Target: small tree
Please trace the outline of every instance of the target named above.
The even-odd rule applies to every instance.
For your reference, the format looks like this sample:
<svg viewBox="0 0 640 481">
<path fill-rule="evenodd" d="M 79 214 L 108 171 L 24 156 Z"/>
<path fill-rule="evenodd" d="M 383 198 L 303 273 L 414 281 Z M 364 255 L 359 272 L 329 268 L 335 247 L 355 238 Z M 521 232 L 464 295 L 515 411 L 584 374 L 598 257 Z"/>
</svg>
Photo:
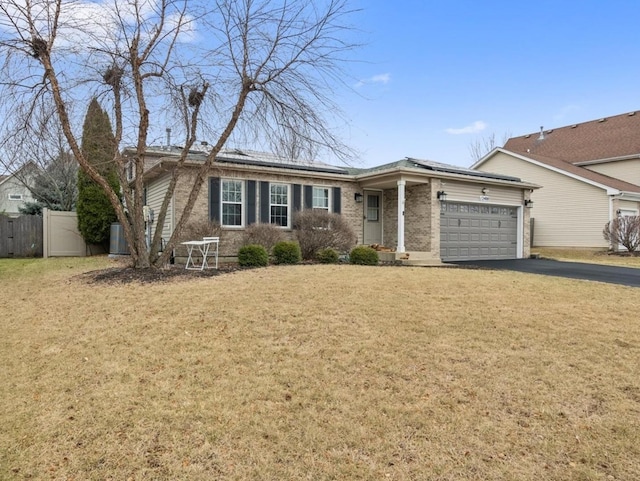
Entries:
<svg viewBox="0 0 640 481">
<path fill-rule="evenodd" d="M 333 248 L 339 251 L 348 251 L 356 242 L 356 236 L 352 228 L 343 216 L 322 210 L 313 209 L 309 209 L 296 214 L 294 218 L 295 235 L 300 245 L 302 256 L 304 260 L 314 259 L 320 249 Z"/>
<path fill-rule="evenodd" d="M 469 153 L 474 163 L 478 161 L 494 149 L 503 145 L 508 141 L 511 136 L 511 132 L 506 132 L 501 139 L 501 144 L 499 144 L 496 138 L 496 134 L 492 133 L 488 136 L 478 138 L 469 144 Z"/>
<path fill-rule="evenodd" d="M 618 245 L 622 245 L 630 252 L 635 252 L 640 246 L 640 216 L 621 216 L 607 223 L 603 231 L 603 236 L 610 244 L 612 249 L 616 250 Z"/>
<path fill-rule="evenodd" d="M 109 242 L 110 228 L 111 224 L 117 220 L 116 212 L 103 188 L 96 182 L 89 177 L 85 171 L 81 169 L 78 173 L 78 200 L 77 204 L 78 226 L 80 232 L 87 243 L 104 245 Z M 95 97 L 89 104 L 83 128 L 82 145 L 82 150 L 87 160 L 108 182 L 114 192 L 119 192 L 119 184 L 113 160 L 115 147 L 115 140 L 108 115 L 101 107 Z"/>
</svg>

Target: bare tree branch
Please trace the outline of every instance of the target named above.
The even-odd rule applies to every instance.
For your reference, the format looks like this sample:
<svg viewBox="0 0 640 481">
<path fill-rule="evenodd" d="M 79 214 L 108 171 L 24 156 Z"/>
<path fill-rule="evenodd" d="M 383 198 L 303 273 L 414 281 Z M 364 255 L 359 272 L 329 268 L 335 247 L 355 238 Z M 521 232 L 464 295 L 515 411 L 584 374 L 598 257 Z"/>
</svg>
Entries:
<svg viewBox="0 0 640 481">
<path fill-rule="evenodd" d="M 115 209 L 131 251 L 133 264 L 138 267 L 163 264 L 187 221 L 203 186 L 215 167 L 216 157 L 232 136 L 243 137 L 281 152 L 288 145 L 293 156 L 328 151 L 346 160 L 353 154 L 332 127 L 339 109 L 332 97 L 336 88 L 344 86 L 342 66 L 354 45 L 348 42 L 348 20 L 352 13 L 347 0 L 218 0 L 214 3 L 197 0 L 144 0 L 89 2 L 70 0 L 0 0 L 0 92 L 14 116 L 0 129 L 0 150 L 6 152 L 15 139 L 34 133 L 39 112 L 53 108 L 67 143 L 81 167 L 104 189 Z M 176 135 L 181 135 L 182 154 L 171 173 L 169 186 L 157 219 L 151 242 L 148 246 L 142 207 L 149 138 L 166 116 Z M 114 192 L 100 172 L 88 163 L 79 146 L 81 114 L 94 96 L 111 109 L 117 150 L 113 160 L 123 192 Z M 187 154 L 198 138 L 208 140 L 213 149 L 195 172 L 195 181 L 165 252 L 158 257 L 163 221 L 178 181 L 188 167 Z M 133 183 L 126 177 L 129 164 L 134 169 Z M 134 154 L 124 157 L 125 146 Z"/>
</svg>

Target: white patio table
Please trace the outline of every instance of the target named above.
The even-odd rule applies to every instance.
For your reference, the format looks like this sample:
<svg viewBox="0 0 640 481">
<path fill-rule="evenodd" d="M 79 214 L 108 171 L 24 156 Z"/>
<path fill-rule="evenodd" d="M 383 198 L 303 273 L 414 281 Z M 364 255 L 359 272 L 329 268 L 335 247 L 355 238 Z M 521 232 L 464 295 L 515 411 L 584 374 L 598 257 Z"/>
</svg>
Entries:
<svg viewBox="0 0 640 481">
<path fill-rule="evenodd" d="M 181 244 L 186 246 L 188 250 L 188 255 L 187 262 L 184 269 L 195 270 L 204 270 L 205 268 L 209 268 L 208 261 L 209 256 L 215 256 L 215 268 L 218 269 L 218 257 L 219 237 L 206 237 L 201 240 L 186 241 L 181 243 Z M 202 261 L 199 265 L 194 263 L 194 250 L 196 250 L 196 258 L 198 254 L 202 257 Z"/>
</svg>

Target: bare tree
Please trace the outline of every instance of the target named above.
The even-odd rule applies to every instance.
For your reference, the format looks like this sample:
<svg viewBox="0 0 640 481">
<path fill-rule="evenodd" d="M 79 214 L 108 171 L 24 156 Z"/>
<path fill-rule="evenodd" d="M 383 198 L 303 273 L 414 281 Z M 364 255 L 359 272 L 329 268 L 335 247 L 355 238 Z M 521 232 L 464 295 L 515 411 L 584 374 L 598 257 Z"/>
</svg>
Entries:
<svg viewBox="0 0 640 481">
<path fill-rule="evenodd" d="M 351 12 L 346 0 L 219 0 L 212 2 L 193 0 L 144 0 L 88 2 L 69 0 L 0 0 L 0 49 L 2 56 L 0 87 L 3 98 L 10 99 L 11 121 L 1 128 L 5 146 L 22 132 L 28 131 L 38 113 L 53 106 L 69 147 L 85 172 L 105 190 L 122 224 L 134 267 L 163 266 L 187 221 L 201 189 L 216 164 L 216 157 L 232 135 L 265 143 L 291 136 L 314 148 L 323 148 L 345 158 L 350 152 L 330 128 L 328 120 L 339 111 L 330 98 L 336 82 L 341 82 L 341 66 L 353 45 L 349 42 L 346 21 Z M 142 207 L 146 152 L 154 128 L 161 117 L 178 119 L 172 130 L 181 133 L 182 153 L 171 173 L 169 186 L 157 219 L 151 246 L 147 248 Z M 94 95 L 112 112 L 116 147 L 115 163 L 122 188 L 122 202 L 102 174 L 88 162 L 79 145 L 79 110 L 83 110 Z M 165 251 L 160 254 L 161 230 L 174 189 L 186 166 L 187 155 L 197 138 L 213 140 L 210 153 L 197 169 L 190 194 Z M 130 145 L 135 154 L 126 159 L 121 152 L 124 146 Z M 127 163 L 132 164 L 133 182 L 126 179 Z"/>
<path fill-rule="evenodd" d="M 640 246 L 640 216 L 620 216 L 607 223 L 603 231 L 603 238 L 609 242 L 612 249 L 617 250 L 620 245 L 624 247 L 630 252 L 635 252 Z"/>
<path fill-rule="evenodd" d="M 495 132 L 490 134 L 490 135 L 479 138 L 469 144 L 469 150 L 473 163 L 477 162 L 487 154 L 496 148 L 504 145 L 512 135 L 509 131 L 502 135 L 501 143 L 498 143 Z"/>
<path fill-rule="evenodd" d="M 21 211 L 31 213 L 40 213 L 44 206 L 52 210 L 73 211 L 77 196 L 77 173 L 78 165 L 70 150 L 56 117 L 52 111 L 40 111 L 32 116 L 32 121 L 17 132 L 1 147 L 3 154 L 0 158 L 0 167 L 12 173 L 30 192 L 36 202 L 28 202 Z M 23 169 L 26 164 L 30 168 Z"/>
</svg>

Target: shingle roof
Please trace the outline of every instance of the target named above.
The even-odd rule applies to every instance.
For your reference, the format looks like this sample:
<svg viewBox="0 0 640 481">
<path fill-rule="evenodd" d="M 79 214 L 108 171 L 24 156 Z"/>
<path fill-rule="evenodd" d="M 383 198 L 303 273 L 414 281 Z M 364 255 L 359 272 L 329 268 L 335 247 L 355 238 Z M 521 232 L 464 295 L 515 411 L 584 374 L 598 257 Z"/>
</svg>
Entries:
<svg viewBox="0 0 640 481">
<path fill-rule="evenodd" d="M 341 174 L 349 174 L 348 169 L 341 167 L 332 165 L 316 160 L 311 160 L 293 159 L 276 155 L 276 154 L 245 149 L 222 149 L 216 157 L 216 162 L 221 163 L 229 163 L 245 165 L 250 165 L 308 171 Z M 182 148 L 178 147 L 165 148 L 161 147 L 149 147 L 147 150 L 147 163 L 146 170 L 150 170 L 154 166 L 165 160 L 178 157 L 182 153 Z M 189 160 L 196 162 L 203 162 L 210 151 L 210 147 L 201 149 L 193 149 L 189 151 Z"/>
<path fill-rule="evenodd" d="M 483 171 L 441 163 L 434 161 L 407 157 L 401 160 L 369 168 L 361 169 L 350 168 L 350 173 L 359 176 L 365 176 L 395 169 L 418 169 L 433 172 L 436 177 L 439 174 L 453 174 L 462 175 L 475 178 L 503 181 L 518 183 L 524 182 L 519 178 L 502 174 Z"/>
<path fill-rule="evenodd" d="M 577 163 L 595 160 L 625 157 L 636 154 L 640 154 L 640 111 L 627 113 L 544 131 L 544 139 L 540 139 L 540 132 L 510 138 L 504 146 L 506 150 L 528 156 L 537 155 L 573 163 Z"/>
<path fill-rule="evenodd" d="M 222 150 L 216 157 L 216 162 L 225 162 L 252 165 L 260 165 L 270 167 L 277 167 L 289 169 L 323 172 L 342 174 L 348 174 L 348 170 L 344 168 L 328 164 L 315 160 L 308 160 L 292 159 L 276 155 L 277 154 L 241 149 L 233 149 L 229 150 Z"/>
<path fill-rule="evenodd" d="M 586 179 L 606 186 L 618 190 L 628 192 L 640 193 L 640 186 L 615 178 L 566 162 L 562 160 L 547 157 L 529 153 L 524 154 L 524 156 L 531 159 Z"/>
</svg>

